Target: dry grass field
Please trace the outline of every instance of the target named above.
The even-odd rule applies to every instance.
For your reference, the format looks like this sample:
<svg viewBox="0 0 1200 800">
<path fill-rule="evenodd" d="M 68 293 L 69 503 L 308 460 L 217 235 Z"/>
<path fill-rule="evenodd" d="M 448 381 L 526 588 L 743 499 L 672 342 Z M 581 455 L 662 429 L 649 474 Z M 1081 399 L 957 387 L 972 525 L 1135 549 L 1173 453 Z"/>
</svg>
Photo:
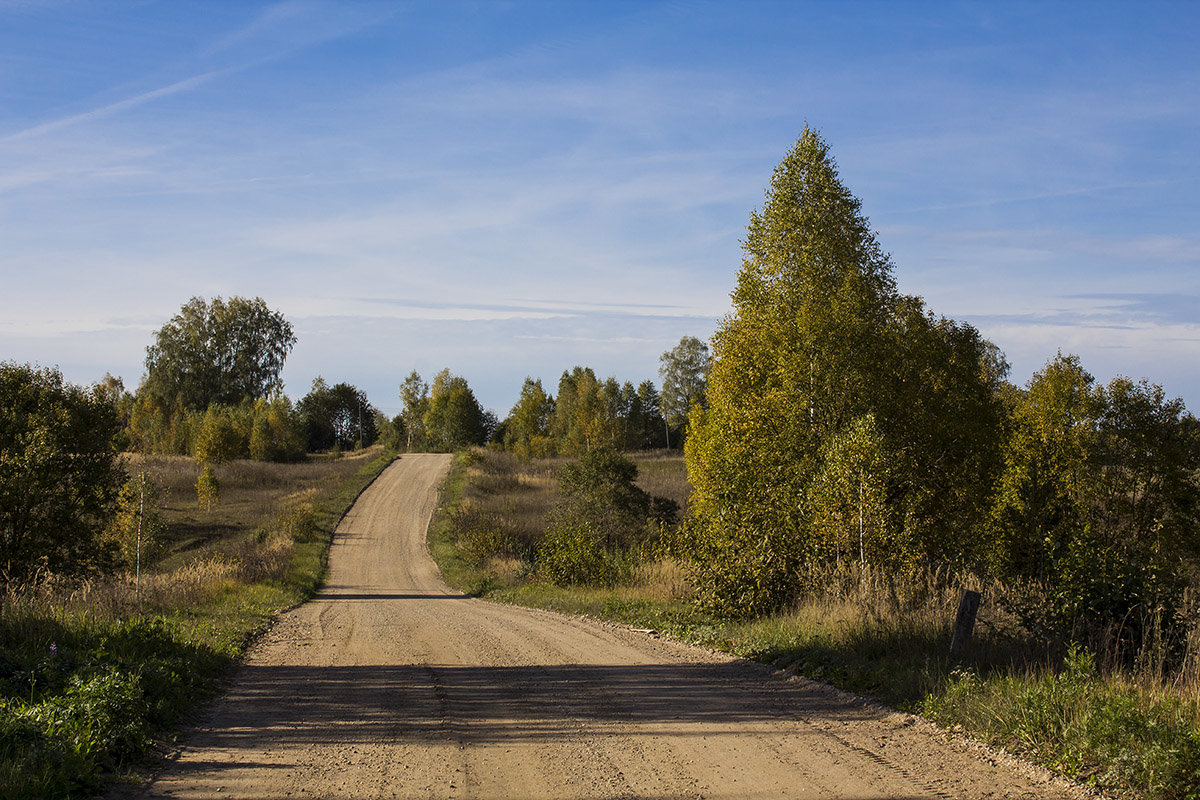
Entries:
<svg viewBox="0 0 1200 800">
<path fill-rule="evenodd" d="M 165 558 L 160 567 L 166 569 L 187 562 L 190 554 L 222 551 L 253 535 L 257 529 L 269 526 L 279 512 L 305 493 L 320 492 L 339 485 L 377 453 L 377 447 L 337 458 L 315 457 L 300 463 L 276 463 L 242 460 L 216 465 L 215 471 L 220 487 L 220 500 L 209 510 L 197 501 L 196 482 L 202 467 L 189 457 L 126 455 L 126 469 L 133 476 L 145 471 L 147 479 L 163 488 L 161 508 L 167 527 L 163 544 Z"/>
</svg>

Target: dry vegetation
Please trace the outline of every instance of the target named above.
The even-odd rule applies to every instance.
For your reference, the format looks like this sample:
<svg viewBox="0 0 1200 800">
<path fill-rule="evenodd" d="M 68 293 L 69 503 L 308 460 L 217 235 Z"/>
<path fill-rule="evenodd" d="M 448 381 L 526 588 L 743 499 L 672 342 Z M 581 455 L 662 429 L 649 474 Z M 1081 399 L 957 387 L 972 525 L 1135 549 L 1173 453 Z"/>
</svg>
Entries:
<svg viewBox="0 0 1200 800">
<path fill-rule="evenodd" d="M 183 456 L 144 456 L 131 453 L 127 458 L 127 469 L 132 475 L 145 471 L 148 479 L 164 489 L 162 509 L 168 529 L 164 546 L 167 557 L 161 567 L 166 568 L 193 560 L 195 556 L 235 549 L 260 528 L 270 526 L 277 516 L 305 493 L 315 493 L 335 487 L 359 469 L 365 460 L 378 453 L 376 447 L 337 458 L 315 458 L 299 463 L 276 463 L 242 460 L 216 465 L 215 470 L 220 486 L 220 500 L 209 512 L 197 500 L 195 484 L 202 468 L 196 461 Z"/>
<path fill-rule="evenodd" d="M 202 467 L 185 456 L 126 455 L 126 467 L 131 476 L 145 473 L 147 482 L 159 487 L 158 509 L 163 524 L 148 543 L 139 582 L 134 563 L 121 573 L 89 580 L 48 581 L 36 586 L 10 587 L 6 607 L 55 609 L 58 613 L 84 612 L 101 619 L 193 606 L 232 584 L 287 579 L 296 543 L 310 542 L 319 530 L 318 508 L 381 450 L 375 447 L 339 458 L 315 458 L 304 463 L 285 464 L 240 460 L 216 467 L 221 489 L 220 500 L 209 511 L 196 500 L 196 481 Z"/>
</svg>

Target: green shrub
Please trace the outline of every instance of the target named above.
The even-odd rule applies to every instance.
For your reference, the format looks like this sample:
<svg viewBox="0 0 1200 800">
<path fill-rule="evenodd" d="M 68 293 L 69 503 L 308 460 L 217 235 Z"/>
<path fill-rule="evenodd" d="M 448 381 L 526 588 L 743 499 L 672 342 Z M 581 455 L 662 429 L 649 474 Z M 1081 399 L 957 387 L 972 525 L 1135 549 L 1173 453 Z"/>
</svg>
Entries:
<svg viewBox="0 0 1200 800">
<path fill-rule="evenodd" d="M 632 576 L 636 560 L 633 554 L 609 544 L 606 536 L 587 519 L 560 520 L 552 525 L 538 549 L 538 566 L 541 576 L 558 585 L 586 585 L 611 586 L 628 581 Z"/>
<path fill-rule="evenodd" d="M 182 630 L 160 618 L 109 622 L 74 631 L 59 627 L 63 642 L 6 653 L 7 680 L 0 684 L 0 797 L 60 797 L 91 793 L 107 775 L 141 756 L 156 733 L 164 729 L 211 690 L 214 671 L 223 667 L 225 660 L 206 648 L 191 643 Z"/>
<path fill-rule="evenodd" d="M 276 516 L 274 526 L 279 533 L 297 543 L 315 541 L 320 533 L 320 528 L 315 507 L 310 500 L 302 499 L 291 503 L 284 507 Z"/>
<path fill-rule="evenodd" d="M 529 558 L 530 554 L 522 544 L 516 533 L 497 515 L 481 512 L 474 505 L 464 504 L 451 514 L 451 523 L 455 532 L 455 539 L 461 555 L 465 560 L 480 567 L 493 557 Z"/>
<path fill-rule="evenodd" d="M 548 580 L 559 585 L 572 584 L 610 586 L 629 581 L 642 553 L 666 525 L 674 521 L 678 507 L 673 501 L 652 497 L 636 485 L 637 466 L 625 456 L 609 450 L 592 450 L 562 469 L 559 476 L 561 497 L 552 514 L 546 534 L 537 551 L 539 572 Z"/>
</svg>

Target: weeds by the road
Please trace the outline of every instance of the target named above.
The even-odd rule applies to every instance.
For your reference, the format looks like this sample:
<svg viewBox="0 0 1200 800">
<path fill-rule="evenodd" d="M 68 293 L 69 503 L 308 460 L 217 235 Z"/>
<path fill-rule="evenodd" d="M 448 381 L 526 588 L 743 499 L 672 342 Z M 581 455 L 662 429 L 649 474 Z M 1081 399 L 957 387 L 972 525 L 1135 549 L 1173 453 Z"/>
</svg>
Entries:
<svg viewBox="0 0 1200 800">
<path fill-rule="evenodd" d="M 1131 675 L 1098 670 L 1093 654 L 1079 647 L 1070 648 L 1060 669 L 1028 669 L 982 677 L 976 671 L 958 671 L 925 701 L 925 710 L 936 720 L 982 733 L 994 743 L 1013 747 L 1056 769 L 1079 780 L 1128 795 L 1161 798 L 1191 798 L 1200 795 L 1200 730 L 1196 706 Z"/>
<path fill-rule="evenodd" d="M 169 494 L 162 513 L 167 527 L 161 560 L 145 569 L 139 585 L 131 575 L 80 583 L 11 587 L 0 600 L 0 799 L 90 796 L 104 781 L 127 770 L 186 713 L 211 694 L 250 640 L 278 611 L 300 602 L 320 584 L 333 528 L 358 494 L 392 459 L 377 448 L 359 457 L 296 465 L 274 465 L 236 462 L 222 466 L 222 501 L 210 516 L 197 507 L 194 492 L 195 466 L 185 459 L 154 458 L 134 463 L 134 470 L 144 468 Z"/>
<path fill-rule="evenodd" d="M 1145 641 L 1134 658 L 1115 644 L 1093 643 L 1100 660 L 1078 647 L 1066 651 L 1036 638 L 998 601 L 1013 589 L 966 575 L 921 572 L 899 575 L 850 566 L 807 576 L 808 592 L 789 613 L 745 621 L 720 620 L 699 608 L 685 570 L 668 558 L 640 563 L 632 580 L 614 587 L 558 586 L 541 579 L 533 556 L 557 496 L 556 472 L 565 461 L 520 462 L 502 453 L 475 452 L 456 461 L 443 509 L 430 533 L 431 550 L 451 585 L 494 600 L 607 618 L 768 663 L 916 712 L 1031 758 L 1063 774 L 1121 796 L 1159 800 L 1200 797 L 1200 625 L 1193 624 L 1190 640 L 1171 649 Z M 680 457 L 635 458 L 640 468 L 639 486 L 684 504 L 688 486 Z M 982 590 L 985 599 L 970 648 L 961 657 L 950 657 L 950 633 L 962 589 Z"/>
</svg>

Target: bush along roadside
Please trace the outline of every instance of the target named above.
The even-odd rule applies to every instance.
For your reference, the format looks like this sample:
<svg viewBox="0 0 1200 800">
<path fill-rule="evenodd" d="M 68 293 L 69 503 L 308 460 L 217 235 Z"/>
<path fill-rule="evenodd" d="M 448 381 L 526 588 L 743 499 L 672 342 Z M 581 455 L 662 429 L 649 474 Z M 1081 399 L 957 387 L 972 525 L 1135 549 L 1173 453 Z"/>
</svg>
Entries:
<svg viewBox="0 0 1200 800">
<path fill-rule="evenodd" d="M 158 736 L 212 690 L 235 654 L 195 642 L 176 620 L 157 618 L 61 625 L 52 633 L 54 640 L 41 646 L 39 657 L 20 662 L 10 658 L 0 669 L 0 787 L 4 798 L 69 797 L 96 791 L 103 779 L 140 757 Z"/>
<path fill-rule="evenodd" d="M 467 472 L 478 459 L 476 452 L 467 450 L 458 452 L 454 455 L 450 469 L 440 489 L 437 510 L 431 522 L 427 537 L 429 549 L 444 578 L 450 585 L 471 596 L 479 596 L 486 593 L 491 587 L 491 582 L 483 572 L 475 567 L 459 546 L 457 533 L 463 524 L 465 516 L 463 492 L 468 479 Z"/>
<path fill-rule="evenodd" d="M 302 509 L 290 509 L 289 526 L 296 526 L 290 561 L 282 575 L 249 582 L 225 578 L 215 579 L 208 593 L 189 596 L 188 605 L 105 617 L 68 599 L 10 590 L 0 603 L 0 799 L 89 797 L 114 778 L 136 779 L 132 772 L 156 743 L 171 739 L 173 728 L 200 704 L 210 699 L 254 638 L 276 614 L 307 599 L 321 582 L 334 527 L 356 498 L 395 457 L 386 452 L 364 464 L 358 472 Z"/>
</svg>

